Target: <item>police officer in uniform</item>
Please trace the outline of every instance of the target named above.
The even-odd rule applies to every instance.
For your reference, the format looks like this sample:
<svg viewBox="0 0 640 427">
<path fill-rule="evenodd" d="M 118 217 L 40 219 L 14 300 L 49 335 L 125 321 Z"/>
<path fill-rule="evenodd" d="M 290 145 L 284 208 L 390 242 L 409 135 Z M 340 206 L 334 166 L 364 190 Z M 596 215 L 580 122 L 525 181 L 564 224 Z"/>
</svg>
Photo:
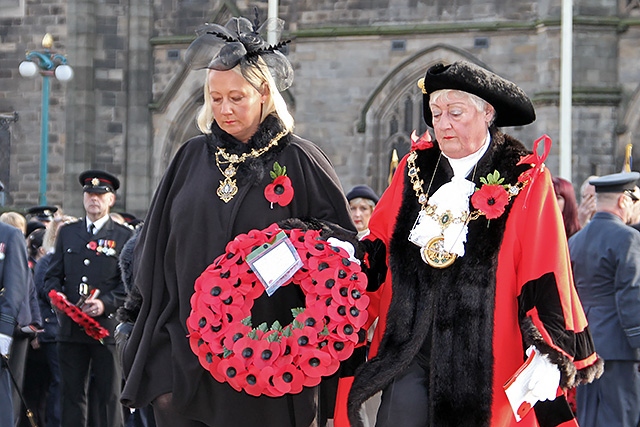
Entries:
<svg viewBox="0 0 640 427">
<path fill-rule="evenodd" d="M 83 312 L 92 317 L 111 333 L 102 343 L 88 336 L 81 327 L 64 314 L 59 314 L 60 326 L 57 338 L 62 385 L 61 389 L 62 401 L 61 424 L 66 427 L 86 427 L 88 412 L 87 406 L 88 384 L 90 377 L 99 403 L 93 406 L 101 412 L 90 417 L 101 422 L 100 427 L 121 427 L 123 423 L 122 407 L 119 402 L 122 376 L 116 355 L 115 344 L 112 336 L 116 325 L 115 312 L 124 301 L 125 291 L 118 262 L 119 252 L 133 233 L 130 229 L 111 220 L 109 213 L 115 202 L 115 192 L 120 186 L 119 180 L 111 174 L 101 170 L 88 170 L 79 175 L 79 179 L 84 191 L 83 204 L 87 215 L 81 220 L 61 226 L 57 236 L 55 252 L 45 276 L 45 287 L 48 291 L 52 289 L 63 293 L 71 303 L 81 306 Z"/>
<path fill-rule="evenodd" d="M 640 421 L 640 312 L 640 232 L 626 224 L 633 211 L 633 207 L 639 200 L 635 192 L 636 182 L 640 177 L 639 172 L 623 172 L 589 180 L 595 186 L 596 198 L 596 213 L 584 228 L 569 239 L 569 247 L 575 282 L 579 296 L 587 316 L 596 349 L 605 362 L 604 375 L 590 384 L 579 386 L 577 390 L 577 417 L 581 427 L 636 427 Z"/>
</svg>

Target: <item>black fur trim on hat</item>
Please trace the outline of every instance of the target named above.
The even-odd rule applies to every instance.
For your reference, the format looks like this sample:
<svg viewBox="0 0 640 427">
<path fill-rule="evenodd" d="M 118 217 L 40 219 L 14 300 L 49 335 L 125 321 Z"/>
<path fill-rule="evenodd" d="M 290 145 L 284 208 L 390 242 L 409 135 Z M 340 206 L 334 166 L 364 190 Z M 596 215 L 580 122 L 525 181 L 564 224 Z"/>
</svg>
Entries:
<svg viewBox="0 0 640 427">
<path fill-rule="evenodd" d="M 498 127 L 507 126 L 521 126 L 529 124 L 536 120 L 535 111 L 531 101 L 524 91 L 515 84 L 489 71 L 474 64 L 464 61 L 460 61 L 446 66 L 441 63 L 436 64 L 428 69 L 424 78 L 423 113 L 424 119 L 428 126 L 433 127 L 431 111 L 429 107 L 429 96 L 435 91 L 445 89 L 459 90 L 473 94 L 481 98 L 493 106 L 496 112 L 494 124 Z"/>
</svg>

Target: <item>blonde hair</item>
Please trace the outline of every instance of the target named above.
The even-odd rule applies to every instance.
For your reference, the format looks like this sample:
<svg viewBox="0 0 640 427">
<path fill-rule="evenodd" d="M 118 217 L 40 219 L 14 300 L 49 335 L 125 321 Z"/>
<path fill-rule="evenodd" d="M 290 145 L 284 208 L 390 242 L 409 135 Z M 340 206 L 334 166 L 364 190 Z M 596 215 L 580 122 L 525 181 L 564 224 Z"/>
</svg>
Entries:
<svg viewBox="0 0 640 427">
<path fill-rule="evenodd" d="M 466 98 L 474 105 L 478 112 L 484 112 L 491 104 L 486 101 L 478 96 L 468 92 L 458 90 L 450 89 L 442 89 L 436 91 L 431 94 L 429 100 L 429 104 L 437 102 L 441 98 L 447 101 L 451 101 L 451 95 L 454 94 L 457 99 Z M 495 119 L 496 114 L 495 109 L 492 105 L 491 108 L 493 111 L 492 117 L 489 125 L 491 125 Z"/>
<path fill-rule="evenodd" d="M 11 212 L 5 212 L 0 215 L 0 221 L 7 224 L 17 228 L 22 231 L 23 235 L 26 235 L 27 227 L 27 222 L 25 217 L 21 214 L 17 212 L 9 211 Z"/>
<path fill-rule="evenodd" d="M 294 120 L 289 112 L 285 101 L 278 89 L 272 76 L 263 60 L 258 57 L 257 63 L 249 63 L 244 66 L 240 64 L 230 70 L 242 75 L 259 93 L 264 94 L 264 85 L 266 84 L 268 92 L 265 102 L 262 109 L 262 115 L 260 120 L 261 124 L 268 115 L 273 114 L 277 116 L 283 124 L 285 130 L 292 131 L 294 126 Z M 215 121 L 211 104 L 211 98 L 208 80 L 209 73 L 213 70 L 208 70 L 206 75 L 203 89 L 205 102 L 197 114 L 197 125 L 199 130 L 206 134 L 211 134 L 211 124 Z"/>
</svg>

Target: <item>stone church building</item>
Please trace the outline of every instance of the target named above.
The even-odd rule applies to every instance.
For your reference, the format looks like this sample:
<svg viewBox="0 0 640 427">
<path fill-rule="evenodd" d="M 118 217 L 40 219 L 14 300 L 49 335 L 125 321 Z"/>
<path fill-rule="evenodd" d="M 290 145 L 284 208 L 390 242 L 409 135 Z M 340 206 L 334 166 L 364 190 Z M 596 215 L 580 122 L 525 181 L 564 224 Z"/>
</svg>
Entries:
<svg viewBox="0 0 640 427">
<path fill-rule="evenodd" d="M 121 177 L 122 184 L 115 210 L 144 215 L 157 184 L 174 152 L 186 139 L 196 134 L 195 115 L 203 100 L 204 72 L 185 69 L 184 52 L 194 37 L 194 30 L 204 22 L 225 23 L 232 15 L 252 18 L 256 7 L 264 21 L 267 15 L 268 0 L 0 0 L 0 180 L 4 185 L 0 205 L 16 209 L 38 204 L 42 111 L 42 78 L 22 78 L 17 69 L 28 51 L 41 50 L 44 33 L 53 35 L 53 50 L 66 56 L 75 76 L 66 84 L 51 78 L 48 129 L 47 203 L 61 205 L 69 214 L 82 214 L 82 195 L 76 176 L 87 168 L 105 169 Z M 285 22 L 283 38 L 292 40 L 286 52 L 295 69 L 295 81 L 285 95 L 296 120 L 296 133 L 315 142 L 330 156 L 345 189 L 365 182 L 381 193 L 387 185 L 391 155 L 394 148 L 401 156 L 408 151 L 410 132 L 426 130 L 421 117 L 422 94 L 415 83 L 433 63 L 466 60 L 479 64 L 517 83 L 533 99 L 538 119 L 533 125 L 505 130 L 530 145 L 542 134 L 548 134 L 555 143 L 547 164 L 554 174 L 559 173 L 562 0 L 279 0 L 278 14 Z M 577 186 L 589 175 L 620 171 L 626 145 L 640 135 L 640 0 L 573 0 L 573 38 L 571 180 Z M 204 193 L 214 193 L 217 183 L 202 183 Z"/>
</svg>

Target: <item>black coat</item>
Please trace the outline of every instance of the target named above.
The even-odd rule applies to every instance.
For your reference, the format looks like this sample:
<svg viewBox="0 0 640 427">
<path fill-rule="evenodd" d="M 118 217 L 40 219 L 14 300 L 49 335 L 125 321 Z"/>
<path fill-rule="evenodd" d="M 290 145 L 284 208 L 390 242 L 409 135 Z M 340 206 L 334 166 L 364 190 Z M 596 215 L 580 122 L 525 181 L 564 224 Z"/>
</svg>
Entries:
<svg viewBox="0 0 640 427">
<path fill-rule="evenodd" d="M 278 145 L 256 159 L 240 164 L 237 176 L 239 191 L 231 201 L 224 203 L 215 193 L 223 177 L 212 158 L 217 145 L 225 146 L 228 152 L 239 153 L 252 148 L 265 147 L 282 128 L 278 121 L 270 116 L 247 144 L 242 144 L 216 127 L 212 136 L 198 136 L 185 143 L 177 153 L 157 189 L 134 254 L 135 285 L 140 289 L 143 301 L 138 318 L 123 353 L 123 364 L 127 379 L 122 398 L 127 406 L 142 407 L 161 394 L 172 392 L 175 406 L 190 417 L 215 426 L 287 426 L 294 418 L 297 426 L 308 426 L 314 418 L 314 391 L 306 388 L 301 394 L 277 398 L 255 397 L 233 390 L 228 384 L 218 383 L 199 363 L 189 346 L 186 320 L 191 311 L 190 298 L 194 291 L 194 282 L 213 260 L 224 252 L 226 244 L 237 235 L 253 229 L 262 229 L 283 219 L 313 217 L 333 222 L 353 230 L 347 203 L 336 175 L 327 157 L 312 143 L 290 134 L 281 139 Z M 290 309 L 305 303 L 298 287 L 287 286 L 280 289 L 271 297 L 264 295 L 256 300 L 252 312 L 253 323 L 272 322 L 277 319 L 283 324 L 291 323 Z M 275 204 L 271 207 L 264 194 L 265 187 L 273 181 L 269 174 L 275 161 L 285 167 L 294 189 L 293 201 L 284 207 Z"/>
<path fill-rule="evenodd" d="M 52 306 L 45 288 L 44 278 L 53 257 L 53 253 L 47 253 L 38 260 L 34 269 L 34 282 L 36 289 L 42 322 L 42 327 L 44 331 L 38 334 L 38 340 L 42 343 L 46 343 L 55 342 L 59 327 L 58 322 L 57 315 Z"/>
<path fill-rule="evenodd" d="M 95 235 L 88 234 L 85 218 L 83 220 L 61 226 L 58 232 L 55 252 L 45 276 L 45 289 L 47 293 L 53 289 L 64 293 L 70 302 L 75 304 L 80 298 L 79 289 L 81 282 L 100 290 L 99 298 L 104 304 L 104 313 L 94 319 L 112 334 L 104 339 L 104 343 L 114 343 L 113 334 L 116 325 L 115 312 L 124 301 L 125 293 L 118 262 L 119 252 L 133 233 L 130 229 L 109 219 Z M 59 314 L 60 326 L 57 338 L 58 342 L 95 343 L 94 339 L 88 336 L 81 328 L 66 315 Z M 91 241 L 99 245 L 106 241 L 114 250 L 106 253 L 88 248 Z"/>
<path fill-rule="evenodd" d="M 26 246 L 23 236 L 18 229 L 7 224 L 0 223 L 0 333 L 5 335 L 12 336 L 16 325 L 18 312 L 21 304 L 25 299 L 27 290 L 27 283 L 30 273 L 28 268 Z"/>
</svg>

